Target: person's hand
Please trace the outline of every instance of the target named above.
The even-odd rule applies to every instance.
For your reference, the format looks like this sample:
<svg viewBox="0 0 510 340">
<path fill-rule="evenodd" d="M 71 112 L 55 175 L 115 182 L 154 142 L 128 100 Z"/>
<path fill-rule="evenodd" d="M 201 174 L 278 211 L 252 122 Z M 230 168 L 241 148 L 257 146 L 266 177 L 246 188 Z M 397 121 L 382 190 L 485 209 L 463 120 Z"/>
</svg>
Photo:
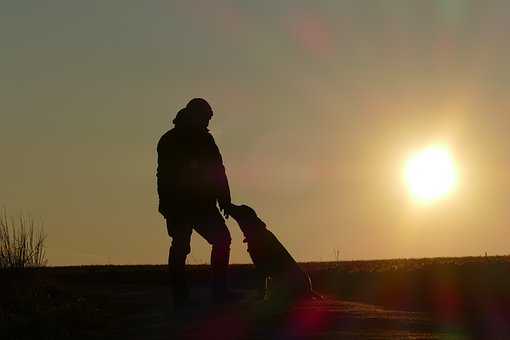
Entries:
<svg viewBox="0 0 510 340">
<path fill-rule="evenodd" d="M 230 210 L 231 202 L 229 202 L 221 200 L 222 201 L 218 201 L 220 210 L 225 218 L 228 219 L 230 214 Z"/>
</svg>

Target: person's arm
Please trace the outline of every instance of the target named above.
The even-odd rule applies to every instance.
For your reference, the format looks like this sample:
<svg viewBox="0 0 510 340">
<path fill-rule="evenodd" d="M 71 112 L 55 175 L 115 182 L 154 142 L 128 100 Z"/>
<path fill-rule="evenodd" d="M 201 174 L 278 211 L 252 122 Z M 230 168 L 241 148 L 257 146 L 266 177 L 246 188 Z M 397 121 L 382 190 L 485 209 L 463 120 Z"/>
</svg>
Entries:
<svg viewBox="0 0 510 340">
<path fill-rule="evenodd" d="M 157 147 L 157 159 L 158 163 L 157 172 L 157 190 L 159 198 L 159 211 L 166 219 L 170 211 L 171 207 L 174 205 L 176 189 L 175 187 L 177 162 L 176 159 L 176 151 L 170 136 L 164 135 L 160 140 Z"/>
<path fill-rule="evenodd" d="M 226 173 L 221 154 L 218 147 L 215 142 L 212 135 L 210 139 L 211 147 L 211 151 L 212 161 L 214 162 L 213 169 L 214 173 L 213 176 L 215 185 L 216 193 L 216 197 L 218 201 L 219 206 L 225 217 L 228 218 L 229 214 L 229 210 L 231 203 L 231 199 L 229 185 Z"/>
</svg>

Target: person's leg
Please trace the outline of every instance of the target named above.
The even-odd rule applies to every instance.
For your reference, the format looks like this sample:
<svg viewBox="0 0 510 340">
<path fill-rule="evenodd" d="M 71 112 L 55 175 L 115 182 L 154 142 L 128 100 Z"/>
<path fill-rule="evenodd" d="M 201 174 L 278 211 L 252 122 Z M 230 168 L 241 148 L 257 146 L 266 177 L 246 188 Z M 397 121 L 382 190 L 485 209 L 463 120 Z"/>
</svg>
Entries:
<svg viewBox="0 0 510 340">
<path fill-rule="evenodd" d="M 212 277 L 212 293 L 214 299 L 220 300 L 227 294 L 227 271 L 229 262 L 231 238 L 230 234 L 223 218 L 215 206 L 213 209 L 207 209 L 200 217 L 199 222 L 194 229 L 212 245 L 211 257 Z"/>
<path fill-rule="evenodd" d="M 172 239 L 168 259 L 168 266 L 170 277 L 170 281 L 174 303 L 177 305 L 184 303 L 189 299 L 189 288 L 185 271 L 185 263 L 187 255 L 191 252 L 190 245 L 192 229 L 191 224 L 184 222 L 173 222 L 166 219 L 168 234 Z"/>
</svg>

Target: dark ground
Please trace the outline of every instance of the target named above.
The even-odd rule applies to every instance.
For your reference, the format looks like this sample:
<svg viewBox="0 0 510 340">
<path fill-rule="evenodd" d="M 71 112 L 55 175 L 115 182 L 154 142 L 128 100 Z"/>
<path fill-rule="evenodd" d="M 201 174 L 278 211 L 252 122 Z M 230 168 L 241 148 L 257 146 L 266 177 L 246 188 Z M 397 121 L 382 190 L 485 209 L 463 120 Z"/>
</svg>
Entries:
<svg viewBox="0 0 510 340">
<path fill-rule="evenodd" d="M 0 273 L 0 334 L 2 339 L 62 339 L 66 338 L 105 339 L 244 339 L 497 339 L 510 339 L 510 257 L 467 258 L 367 261 L 302 264 L 311 275 L 315 289 L 325 295 L 324 301 L 300 301 L 287 308 L 255 299 L 253 268 L 249 265 L 232 265 L 230 273 L 233 288 L 246 296 L 238 303 L 217 307 L 209 302 L 207 287 L 209 274 L 207 265 L 190 267 L 196 306 L 178 314 L 173 310 L 168 287 L 168 279 L 165 266 L 97 266 L 45 268 L 28 272 L 14 273 Z"/>
</svg>

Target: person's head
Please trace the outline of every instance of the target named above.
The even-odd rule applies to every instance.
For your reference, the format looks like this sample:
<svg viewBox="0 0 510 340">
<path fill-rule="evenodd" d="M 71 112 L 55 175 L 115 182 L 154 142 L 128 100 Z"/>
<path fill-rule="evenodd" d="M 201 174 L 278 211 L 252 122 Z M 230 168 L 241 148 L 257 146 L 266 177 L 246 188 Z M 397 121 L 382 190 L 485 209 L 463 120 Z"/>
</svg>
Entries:
<svg viewBox="0 0 510 340">
<path fill-rule="evenodd" d="M 194 98 L 189 101 L 185 108 L 181 109 L 177 114 L 173 122 L 176 125 L 186 126 L 196 128 L 207 128 L 210 120 L 213 115 L 213 111 L 210 105 L 205 99 L 201 98 Z"/>
<path fill-rule="evenodd" d="M 213 111 L 209 103 L 205 99 L 201 98 L 192 98 L 186 106 L 186 109 L 194 126 L 207 128 L 209 122 L 213 115 Z"/>
</svg>

